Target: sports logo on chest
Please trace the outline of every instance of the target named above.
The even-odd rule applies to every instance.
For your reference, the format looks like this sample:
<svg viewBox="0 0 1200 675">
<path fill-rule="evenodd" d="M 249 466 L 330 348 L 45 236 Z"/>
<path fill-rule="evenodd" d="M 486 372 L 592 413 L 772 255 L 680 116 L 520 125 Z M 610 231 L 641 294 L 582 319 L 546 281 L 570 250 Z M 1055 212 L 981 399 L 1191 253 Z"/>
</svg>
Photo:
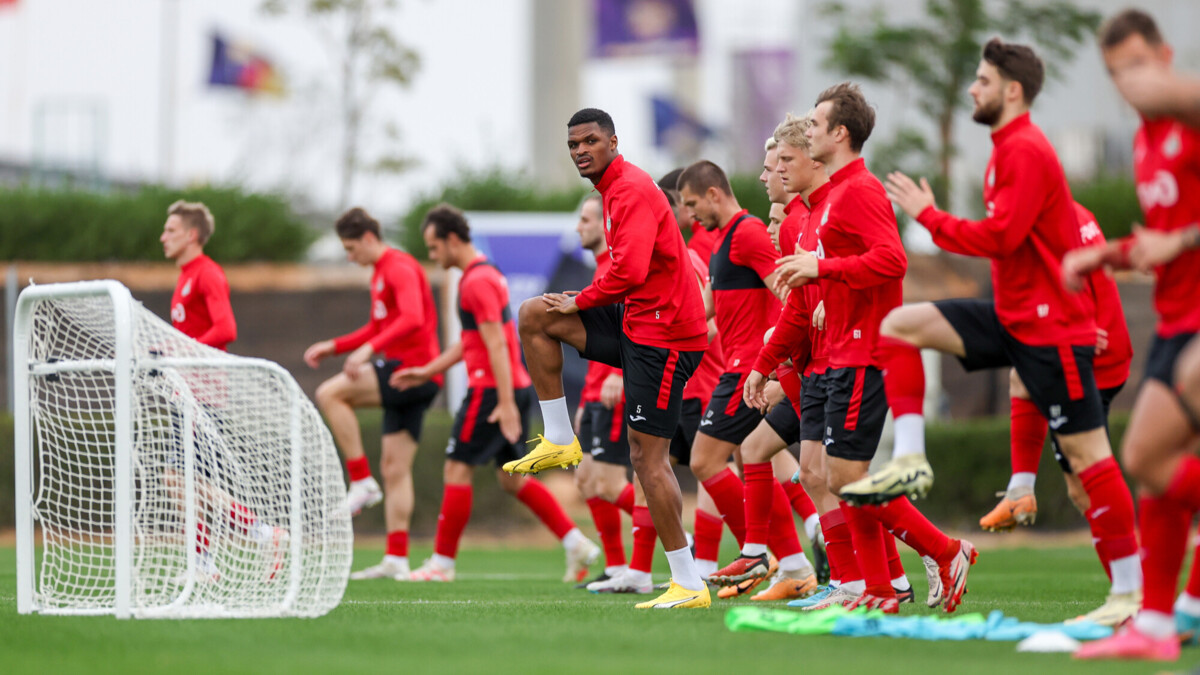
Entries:
<svg viewBox="0 0 1200 675">
<path fill-rule="evenodd" d="M 193 280 L 189 278 L 186 282 L 184 286 L 181 291 L 181 297 L 186 297 L 190 295 L 192 288 L 192 284 Z"/>
<path fill-rule="evenodd" d="M 379 293 L 384 290 L 384 282 L 382 278 L 377 280 L 375 287 L 376 292 Z"/>
<path fill-rule="evenodd" d="M 1161 169 L 1156 171 L 1153 178 L 1149 181 L 1141 182 L 1137 184 L 1136 190 L 1139 201 L 1144 211 L 1148 211 L 1155 207 L 1162 207 L 1167 208 L 1175 206 L 1179 199 L 1179 189 L 1178 184 L 1173 174 L 1166 170 Z"/>
<path fill-rule="evenodd" d="M 1172 128 L 1164 141 L 1162 147 L 1162 153 L 1166 158 L 1171 159 L 1178 157 L 1182 150 L 1182 142 L 1180 126 L 1177 122 Z"/>
</svg>

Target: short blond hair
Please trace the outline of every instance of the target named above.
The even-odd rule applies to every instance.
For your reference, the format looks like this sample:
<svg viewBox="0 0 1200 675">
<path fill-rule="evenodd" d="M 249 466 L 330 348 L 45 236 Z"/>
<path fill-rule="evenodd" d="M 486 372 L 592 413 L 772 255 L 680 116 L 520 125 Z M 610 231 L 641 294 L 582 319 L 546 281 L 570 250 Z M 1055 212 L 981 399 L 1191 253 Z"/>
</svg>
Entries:
<svg viewBox="0 0 1200 675">
<path fill-rule="evenodd" d="M 764 151 L 769 152 L 777 147 L 778 143 L 774 135 L 766 139 L 764 146 Z M 778 126 L 776 131 L 778 133 Z"/>
<path fill-rule="evenodd" d="M 777 126 L 773 138 L 778 143 L 785 143 L 793 147 L 808 151 L 810 143 L 805 133 L 814 123 L 810 115 L 798 116 L 788 113 L 784 121 Z"/>
<path fill-rule="evenodd" d="M 198 235 L 198 242 L 201 246 L 205 245 L 215 230 L 215 220 L 207 206 L 199 202 L 189 202 L 179 199 L 168 207 L 168 216 L 179 215 L 186 226 L 197 231 Z"/>
</svg>

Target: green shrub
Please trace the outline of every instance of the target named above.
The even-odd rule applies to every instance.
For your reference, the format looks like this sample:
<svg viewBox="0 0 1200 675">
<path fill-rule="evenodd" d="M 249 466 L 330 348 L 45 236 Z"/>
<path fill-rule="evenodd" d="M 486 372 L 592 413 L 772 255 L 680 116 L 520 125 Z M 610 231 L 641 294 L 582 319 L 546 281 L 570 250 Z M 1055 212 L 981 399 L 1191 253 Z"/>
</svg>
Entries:
<svg viewBox="0 0 1200 675">
<path fill-rule="evenodd" d="M 769 216 L 771 203 L 767 197 L 765 188 L 758 178 L 758 174 L 735 174 L 729 177 L 731 186 L 735 196 L 738 200 L 741 207 L 749 210 L 750 214 L 759 218 L 766 222 Z"/>
<path fill-rule="evenodd" d="M 1136 185 L 1131 177 L 1122 175 L 1102 175 L 1088 181 L 1076 181 L 1071 187 L 1074 198 L 1094 214 L 1107 239 L 1114 239 L 1128 235 L 1132 229 L 1132 224 L 1142 222 L 1143 216 L 1136 194 Z"/>
<path fill-rule="evenodd" d="M 291 212 L 288 203 L 281 196 L 245 192 L 238 188 L 205 187 L 179 190 L 149 185 L 134 192 L 0 188 L 0 259 L 36 261 L 88 262 L 103 261 L 163 261 L 160 237 L 168 206 L 177 199 L 204 202 L 214 214 L 217 229 L 205 252 L 223 263 L 250 261 L 299 261 L 318 234 Z"/>
</svg>

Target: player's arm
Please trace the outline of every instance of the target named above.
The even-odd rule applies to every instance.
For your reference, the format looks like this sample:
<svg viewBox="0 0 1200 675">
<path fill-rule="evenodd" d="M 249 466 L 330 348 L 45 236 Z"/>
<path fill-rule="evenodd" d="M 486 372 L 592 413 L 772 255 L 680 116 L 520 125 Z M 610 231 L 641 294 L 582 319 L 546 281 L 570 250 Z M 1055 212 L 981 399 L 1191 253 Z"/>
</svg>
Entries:
<svg viewBox="0 0 1200 675">
<path fill-rule="evenodd" d="M 614 409 L 622 403 L 624 398 L 623 385 L 623 375 L 621 369 L 615 369 L 606 377 L 602 384 L 600 396 L 600 402 L 607 408 Z"/>
<path fill-rule="evenodd" d="M 1146 65 L 1146 66 L 1127 68 L 1114 75 L 1114 82 L 1122 95 L 1144 118 L 1171 117 L 1200 130 L 1200 79 L 1175 73 L 1161 67 Z"/>
<path fill-rule="evenodd" d="M 520 440 L 521 430 L 520 414 L 515 401 L 511 365 L 509 359 L 509 347 L 503 324 L 498 321 L 482 321 L 478 327 L 480 336 L 486 348 L 497 392 L 497 404 L 487 421 L 491 423 L 498 423 L 502 434 L 511 444 Z"/>
<path fill-rule="evenodd" d="M 765 391 L 766 382 L 777 367 L 787 361 L 791 354 L 801 351 L 808 352 L 811 346 L 809 334 L 809 313 L 803 293 L 795 292 L 790 294 L 770 336 L 760 351 L 752 370 L 747 377 L 743 393 L 743 398 L 748 406 L 762 409 L 769 404 Z"/>
<path fill-rule="evenodd" d="M 616 223 L 611 231 L 610 251 L 613 261 L 606 273 L 580 292 L 575 298 L 575 303 L 581 310 L 621 302 L 630 291 L 644 283 L 649 271 L 657 222 L 650 207 L 639 194 L 625 194 L 624 198 L 612 200 L 612 221 Z"/>
<path fill-rule="evenodd" d="M 423 366 L 411 367 L 394 370 L 389 379 L 389 383 L 392 387 L 403 390 L 423 384 L 439 374 L 443 373 L 451 367 L 461 361 L 463 357 L 463 347 L 460 340 Z"/>
<path fill-rule="evenodd" d="M 423 327 L 425 313 L 420 280 L 416 271 L 404 265 L 394 265 L 383 271 L 383 275 L 385 287 L 390 293 L 398 313 L 396 317 L 376 334 L 370 337 L 368 341 L 374 352 L 384 352 L 393 344 L 415 333 Z"/>
<path fill-rule="evenodd" d="M 715 300 L 710 280 L 701 286 L 702 295 L 705 311 L 706 319 L 712 321 L 716 314 L 715 305 Z"/>
<path fill-rule="evenodd" d="M 1157 267 L 1173 260 L 1186 251 L 1200 248 L 1200 223 L 1194 223 L 1182 228 L 1167 232 L 1151 230 L 1136 226 L 1133 234 L 1102 246 L 1088 247 L 1071 250 L 1065 255 L 1061 268 L 1062 281 L 1069 290 L 1077 291 L 1084 288 L 1089 274 L 1105 266 L 1116 269 L 1135 269 L 1149 274 Z"/>
<path fill-rule="evenodd" d="M 765 227 L 757 226 L 757 223 L 749 223 L 738 228 L 735 232 L 730 248 L 730 260 L 735 264 L 752 269 L 762 279 L 764 284 L 781 300 L 786 296 L 786 286 L 776 287 L 777 274 L 775 247 Z"/>
<path fill-rule="evenodd" d="M 236 323 L 230 301 L 230 293 L 228 284 L 223 274 L 218 277 L 203 277 L 198 286 L 203 295 L 205 305 L 212 323 L 209 329 L 196 338 L 200 343 L 213 347 L 221 347 L 236 340 L 237 334 Z"/>
</svg>

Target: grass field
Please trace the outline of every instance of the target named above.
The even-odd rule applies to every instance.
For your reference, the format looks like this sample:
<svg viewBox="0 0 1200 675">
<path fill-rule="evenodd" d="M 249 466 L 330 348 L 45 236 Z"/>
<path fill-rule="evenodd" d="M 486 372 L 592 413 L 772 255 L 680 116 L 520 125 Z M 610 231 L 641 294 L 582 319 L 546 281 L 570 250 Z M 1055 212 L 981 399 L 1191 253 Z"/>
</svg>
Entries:
<svg viewBox="0 0 1200 675">
<path fill-rule="evenodd" d="M 1200 649 L 1186 650 L 1180 662 L 1164 668 L 1149 664 L 1074 663 L 1067 654 L 1017 654 L 1014 642 L 930 642 L 884 638 L 804 637 L 779 634 L 729 632 L 722 623 L 727 600 L 706 611 L 656 612 L 634 611 L 630 596 L 595 596 L 560 583 L 564 560 L 560 549 L 464 549 L 459 560 L 460 579 L 452 584 L 412 584 L 389 581 L 351 582 L 342 604 L 327 616 L 313 620 L 119 621 L 110 617 L 77 618 L 17 615 L 15 607 L 15 558 L 13 548 L 0 548 L 0 673 L 54 675 L 65 673 L 347 673 L 426 672 L 449 673 L 770 673 L 781 667 L 797 673 L 1035 673 L 1146 673 L 1189 670 L 1200 663 Z M 1102 600 L 1107 583 L 1089 547 L 984 550 L 970 577 L 970 592 L 961 612 L 999 610 L 1027 621 L 1051 622 L 1089 610 Z M 914 555 L 904 558 L 920 599 L 926 591 L 923 566 Z M 377 562 L 381 549 L 357 549 L 355 568 Z M 903 606 L 902 615 L 932 612 L 921 603 Z M 429 549 L 417 546 L 412 559 L 418 563 Z"/>
</svg>

